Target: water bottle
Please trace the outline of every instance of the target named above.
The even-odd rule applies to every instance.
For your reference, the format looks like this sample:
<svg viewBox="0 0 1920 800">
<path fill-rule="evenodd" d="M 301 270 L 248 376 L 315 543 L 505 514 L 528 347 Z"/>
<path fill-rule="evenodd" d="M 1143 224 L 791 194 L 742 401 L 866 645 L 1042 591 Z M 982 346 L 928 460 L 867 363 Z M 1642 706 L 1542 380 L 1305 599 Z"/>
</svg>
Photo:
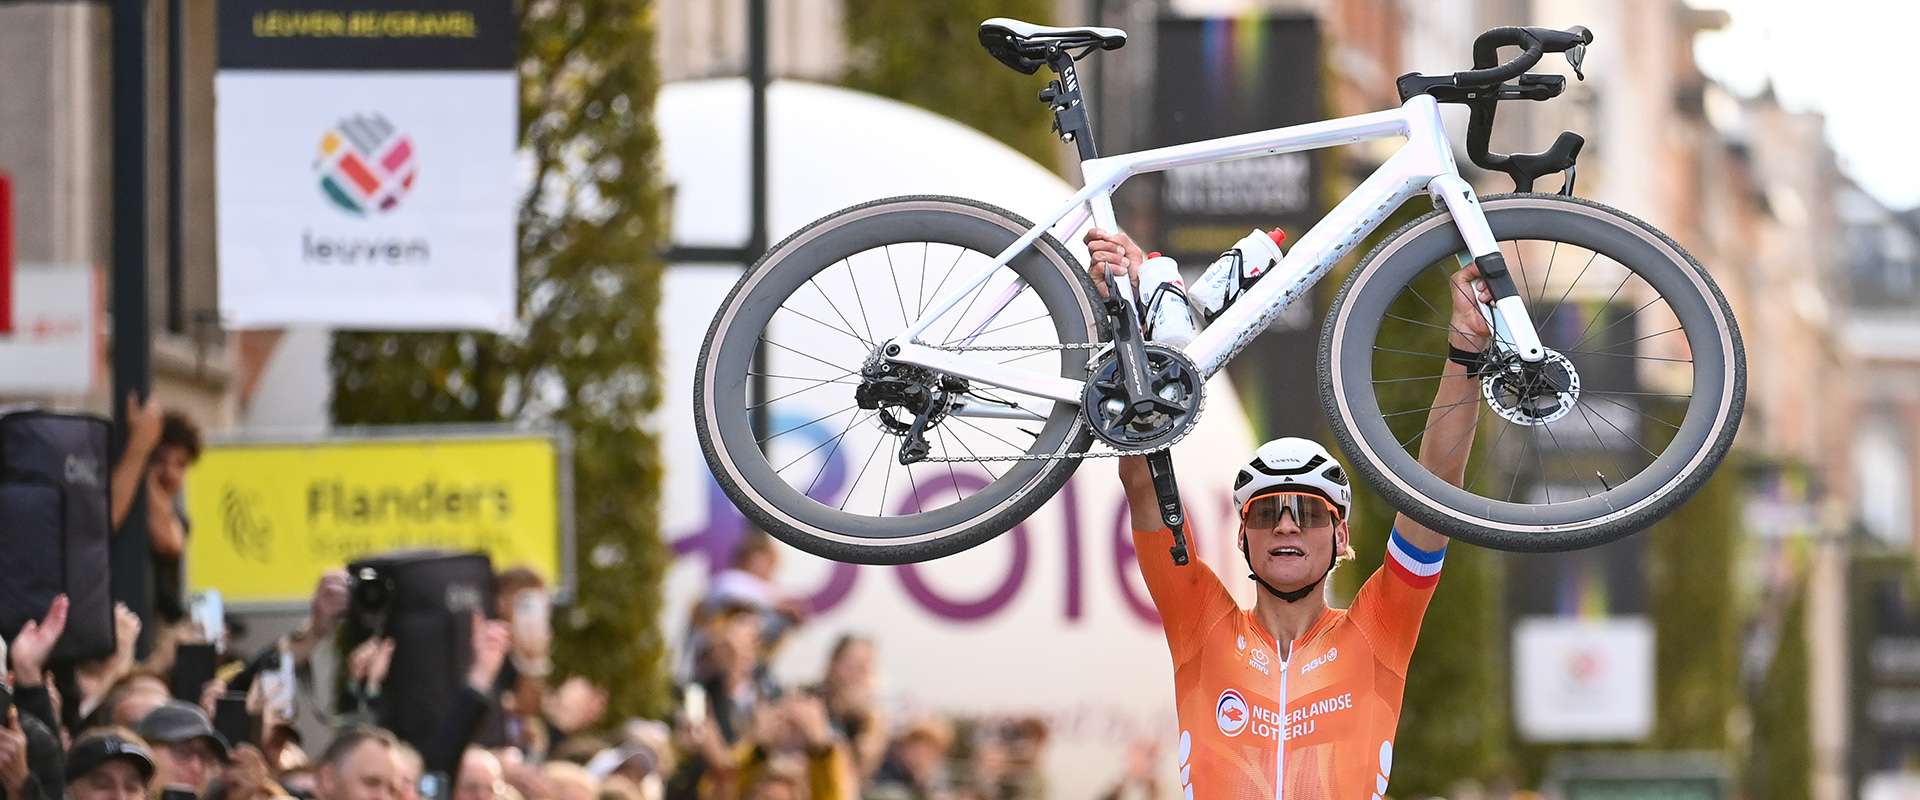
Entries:
<svg viewBox="0 0 1920 800">
<path fill-rule="evenodd" d="M 1283 256 L 1280 244 L 1285 238 L 1285 233 L 1277 229 L 1270 232 L 1263 232 L 1256 229 L 1219 256 L 1196 282 L 1186 296 L 1207 320 L 1216 318 L 1261 277 L 1275 267 Z"/>
<path fill-rule="evenodd" d="M 1186 347 L 1196 336 L 1196 328 L 1181 275 L 1174 259 L 1153 252 L 1140 269 L 1141 306 L 1144 310 L 1144 329 L 1147 340 L 1178 349 Z"/>
</svg>

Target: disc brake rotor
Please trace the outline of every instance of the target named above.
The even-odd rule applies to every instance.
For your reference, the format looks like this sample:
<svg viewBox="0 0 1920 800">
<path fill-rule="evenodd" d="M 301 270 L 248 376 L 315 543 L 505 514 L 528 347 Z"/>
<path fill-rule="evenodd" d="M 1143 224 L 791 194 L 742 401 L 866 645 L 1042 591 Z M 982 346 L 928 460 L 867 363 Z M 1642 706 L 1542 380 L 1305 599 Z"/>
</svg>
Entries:
<svg viewBox="0 0 1920 800">
<path fill-rule="evenodd" d="M 1544 359 L 1537 363 L 1526 363 L 1514 355 L 1498 361 L 1493 369 L 1482 377 L 1482 394 L 1495 413 L 1515 424 L 1541 427 L 1563 418 L 1577 405 L 1581 391 L 1580 377 L 1571 361 L 1559 352 L 1548 350 Z"/>
</svg>

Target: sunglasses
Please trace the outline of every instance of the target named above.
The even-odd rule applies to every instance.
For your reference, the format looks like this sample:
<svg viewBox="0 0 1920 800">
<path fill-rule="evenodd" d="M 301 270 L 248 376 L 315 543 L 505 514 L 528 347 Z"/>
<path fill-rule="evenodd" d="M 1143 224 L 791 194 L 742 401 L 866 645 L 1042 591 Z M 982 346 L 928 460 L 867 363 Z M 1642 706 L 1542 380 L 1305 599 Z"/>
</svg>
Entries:
<svg viewBox="0 0 1920 800">
<path fill-rule="evenodd" d="M 1339 514 L 1328 501 L 1316 495 L 1297 493 L 1276 493 L 1258 496 L 1249 500 L 1242 510 L 1241 517 L 1244 525 L 1249 529 L 1268 530 L 1277 527 L 1283 513 L 1290 513 L 1296 525 L 1304 530 L 1331 526 L 1339 520 Z"/>
</svg>

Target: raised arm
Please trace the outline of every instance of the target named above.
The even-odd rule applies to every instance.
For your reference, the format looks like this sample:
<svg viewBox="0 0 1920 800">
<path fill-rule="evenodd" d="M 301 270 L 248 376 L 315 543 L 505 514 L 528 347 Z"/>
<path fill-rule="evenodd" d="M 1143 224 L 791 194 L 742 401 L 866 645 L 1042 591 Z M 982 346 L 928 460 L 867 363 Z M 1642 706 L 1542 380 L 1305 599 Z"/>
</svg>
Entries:
<svg viewBox="0 0 1920 800">
<path fill-rule="evenodd" d="M 1450 359 L 1444 362 L 1438 389 L 1427 419 L 1418 457 L 1423 467 L 1455 486 L 1462 485 L 1479 414 L 1479 381 L 1469 376 L 1465 366 Z M 1479 277 L 1479 266 L 1470 263 L 1451 277 L 1452 308 L 1448 340 L 1451 347 L 1474 353 L 1483 352 L 1490 342 L 1491 332 L 1481 312 L 1479 302 L 1492 302 L 1490 292 L 1475 282 Z M 1449 538 L 1403 515 L 1397 515 L 1395 527 L 1407 542 L 1420 550 L 1437 551 L 1447 544 Z"/>
<path fill-rule="evenodd" d="M 1095 228 L 1084 237 L 1091 257 L 1089 274 L 1102 298 L 1108 295 L 1108 275 L 1129 275 L 1137 293 L 1138 283 L 1137 267 L 1144 263 L 1145 255 L 1126 233 L 1117 231 L 1111 232 Z M 1164 525 L 1146 458 L 1142 455 L 1118 458 L 1120 478 L 1128 500 L 1134 530 L 1149 532 L 1161 529 Z"/>
</svg>

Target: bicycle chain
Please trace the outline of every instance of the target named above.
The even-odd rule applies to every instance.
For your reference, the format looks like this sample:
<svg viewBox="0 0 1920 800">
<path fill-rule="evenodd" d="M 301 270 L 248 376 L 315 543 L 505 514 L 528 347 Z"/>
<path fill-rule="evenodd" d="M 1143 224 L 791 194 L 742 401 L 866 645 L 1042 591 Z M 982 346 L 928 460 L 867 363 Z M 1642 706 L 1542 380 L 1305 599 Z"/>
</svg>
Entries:
<svg viewBox="0 0 1920 800">
<path fill-rule="evenodd" d="M 1144 456 L 1172 448 L 1189 435 L 1195 426 L 1189 425 L 1171 440 L 1159 446 L 1140 450 L 1100 452 L 1084 452 L 1070 455 L 1024 454 L 1015 456 L 925 457 L 919 462 L 948 463 L 967 463 L 993 461 L 1062 460 L 1070 458 L 1113 458 L 1129 456 Z M 1089 350 L 1111 348 L 1111 342 L 1094 343 L 1066 343 L 1051 345 L 1015 345 L 962 347 L 956 346 L 931 346 L 935 349 L 957 351 Z M 1193 413 L 1198 416 L 1204 412 L 1207 393 L 1200 391 L 1200 402 Z M 1077 421 L 1082 425 L 1086 424 L 1084 414 Z"/>
</svg>

